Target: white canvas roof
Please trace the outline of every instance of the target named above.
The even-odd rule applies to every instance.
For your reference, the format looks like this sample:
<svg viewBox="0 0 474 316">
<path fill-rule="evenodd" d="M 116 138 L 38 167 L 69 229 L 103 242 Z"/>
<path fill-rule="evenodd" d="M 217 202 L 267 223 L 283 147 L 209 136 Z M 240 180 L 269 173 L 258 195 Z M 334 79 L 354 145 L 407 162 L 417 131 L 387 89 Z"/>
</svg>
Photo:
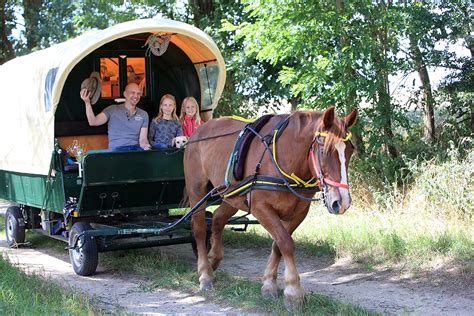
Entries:
<svg viewBox="0 0 474 316">
<path fill-rule="evenodd" d="M 43 175 L 48 175 L 52 153 L 54 149 L 54 114 L 60 98 L 64 84 L 73 67 L 89 54 L 106 43 L 132 34 L 165 32 L 174 34 L 171 41 L 186 53 L 193 63 L 216 60 L 219 68 L 218 82 L 211 108 L 215 108 L 223 90 L 226 75 L 224 61 L 220 52 L 213 40 L 206 34 L 193 26 L 183 23 L 165 19 L 146 19 L 126 22 L 111 27 L 107 29 L 90 31 L 78 37 L 31 54 L 16 58 L 0 66 L 0 94 L 3 98 L 0 102 L 1 113 L 0 118 L 0 170 L 4 170 Z"/>
</svg>

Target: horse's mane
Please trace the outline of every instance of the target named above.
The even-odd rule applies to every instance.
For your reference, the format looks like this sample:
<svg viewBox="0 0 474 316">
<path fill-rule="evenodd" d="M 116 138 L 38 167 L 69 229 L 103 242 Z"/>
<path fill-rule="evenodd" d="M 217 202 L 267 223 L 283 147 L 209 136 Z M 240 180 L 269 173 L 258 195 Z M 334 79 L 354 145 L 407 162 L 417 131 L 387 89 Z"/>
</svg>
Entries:
<svg viewBox="0 0 474 316">
<path fill-rule="evenodd" d="M 341 139 L 345 137 L 347 132 L 343 120 L 339 119 L 340 118 L 335 117 L 332 125 L 328 130 L 324 130 L 323 121 L 323 116 L 321 116 L 321 119 L 316 130 L 316 131 L 325 132 L 329 135 L 325 137 L 324 144 L 325 142 L 324 149 L 324 153 L 332 152 L 336 150 L 335 145 L 341 141 Z"/>
</svg>

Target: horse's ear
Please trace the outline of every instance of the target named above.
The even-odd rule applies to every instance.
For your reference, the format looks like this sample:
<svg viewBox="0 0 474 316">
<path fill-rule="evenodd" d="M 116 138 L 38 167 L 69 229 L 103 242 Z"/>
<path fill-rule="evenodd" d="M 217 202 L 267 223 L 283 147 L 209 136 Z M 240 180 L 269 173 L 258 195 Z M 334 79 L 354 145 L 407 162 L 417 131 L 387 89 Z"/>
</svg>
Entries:
<svg viewBox="0 0 474 316">
<path fill-rule="evenodd" d="M 355 124 L 356 120 L 357 120 L 358 112 L 357 108 L 354 108 L 344 119 L 344 123 L 346 128 L 350 128 L 351 127 Z"/>
<path fill-rule="evenodd" d="M 323 122 L 325 130 L 326 130 L 330 129 L 333 124 L 335 115 L 335 107 L 333 106 L 325 110 L 323 116 Z"/>
</svg>

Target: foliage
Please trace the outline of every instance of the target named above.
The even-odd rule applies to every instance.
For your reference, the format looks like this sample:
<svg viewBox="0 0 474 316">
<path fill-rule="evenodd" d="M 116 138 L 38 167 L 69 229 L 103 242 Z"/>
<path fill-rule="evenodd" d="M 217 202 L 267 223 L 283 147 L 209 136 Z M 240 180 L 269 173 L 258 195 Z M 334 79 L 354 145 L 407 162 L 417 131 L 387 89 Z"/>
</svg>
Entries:
<svg viewBox="0 0 474 316">
<path fill-rule="evenodd" d="M 408 165 L 414 177 L 413 186 L 418 199 L 423 200 L 429 210 L 439 218 L 446 217 L 452 217 L 464 219 L 474 219 L 474 150 L 467 151 L 466 158 L 462 159 L 458 151 L 451 141 L 451 147 L 447 152 L 447 160 L 441 163 L 434 159 L 430 161 L 419 163 L 413 161 Z"/>
</svg>

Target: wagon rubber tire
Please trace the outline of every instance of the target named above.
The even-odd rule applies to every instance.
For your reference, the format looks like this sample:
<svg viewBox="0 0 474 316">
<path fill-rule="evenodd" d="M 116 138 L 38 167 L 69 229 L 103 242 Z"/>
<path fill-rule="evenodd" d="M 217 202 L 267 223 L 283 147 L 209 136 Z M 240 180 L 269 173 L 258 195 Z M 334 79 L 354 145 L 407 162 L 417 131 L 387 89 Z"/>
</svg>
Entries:
<svg viewBox="0 0 474 316">
<path fill-rule="evenodd" d="M 82 236 L 79 239 L 77 243 L 78 249 L 69 249 L 70 260 L 74 270 L 76 274 L 83 276 L 89 276 L 95 273 L 98 263 L 98 250 L 96 241 L 95 237 L 88 237 L 86 238 Z M 69 235 L 69 248 L 74 246 L 75 235 L 76 236 L 87 230 L 93 230 L 89 223 L 81 222 L 76 222 L 72 227 Z"/>
<path fill-rule="evenodd" d="M 25 242 L 25 224 L 23 216 L 21 211 L 19 207 L 15 206 L 12 206 L 7 209 L 5 216 L 5 225 L 6 237 L 7 243 L 9 247 L 17 247 Z"/>
</svg>

